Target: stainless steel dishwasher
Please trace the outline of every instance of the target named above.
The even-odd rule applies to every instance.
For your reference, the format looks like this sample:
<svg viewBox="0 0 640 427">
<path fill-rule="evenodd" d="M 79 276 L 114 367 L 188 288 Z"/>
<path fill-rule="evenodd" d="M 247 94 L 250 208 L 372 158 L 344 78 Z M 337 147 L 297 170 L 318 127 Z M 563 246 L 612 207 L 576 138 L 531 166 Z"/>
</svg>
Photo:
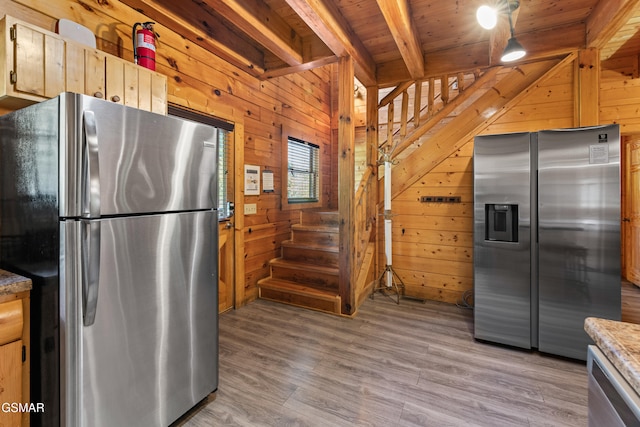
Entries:
<svg viewBox="0 0 640 427">
<path fill-rule="evenodd" d="M 587 369 L 588 373 L 588 427 L 595 427 L 640 426 L 640 397 L 637 393 L 604 354 L 596 346 L 592 345 L 588 347 Z"/>
</svg>

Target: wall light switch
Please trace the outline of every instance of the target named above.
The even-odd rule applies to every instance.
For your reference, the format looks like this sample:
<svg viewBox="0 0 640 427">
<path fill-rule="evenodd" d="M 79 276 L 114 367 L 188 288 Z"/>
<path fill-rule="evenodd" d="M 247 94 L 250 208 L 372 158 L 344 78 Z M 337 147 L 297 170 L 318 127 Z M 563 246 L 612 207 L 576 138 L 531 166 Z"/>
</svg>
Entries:
<svg viewBox="0 0 640 427">
<path fill-rule="evenodd" d="M 257 214 L 257 206 L 254 202 L 254 204 L 245 204 L 244 207 L 244 214 L 246 215 L 253 214 Z"/>
</svg>

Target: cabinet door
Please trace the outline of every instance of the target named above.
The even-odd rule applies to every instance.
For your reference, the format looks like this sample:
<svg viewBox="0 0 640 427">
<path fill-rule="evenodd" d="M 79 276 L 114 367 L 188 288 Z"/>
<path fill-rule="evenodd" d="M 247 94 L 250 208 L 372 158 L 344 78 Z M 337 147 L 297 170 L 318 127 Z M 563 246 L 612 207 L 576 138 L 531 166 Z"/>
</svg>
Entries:
<svg viewBox="0 0 640 427">
<path fill-rule="evenodd" d="M 97 50 L 91 49 L 86 49 L 84 53 L 85 63 L 84 85 L 85 89 L 84 93 L 88 95 L 103 99 L 105 98 L 106 79 L 105 74 L 105 66 L 106 54 Z"/>
<path fill-rule="evenodd" d="M 154 72 L 151 72 L 151 107 L 150 111 L 160 114 L 167 114 L 167 77 Z"/>
<path fill-rule="evenodd" d="M 141 97 L 139 96 L 143 89 L 142 85 L 140 83 L 140 77 L 144 75 L 144 73 L 140 73 L 140 67 L 132 63 L 123 60 L 124 74 L 124 86 L 123 90 L 124 98 L 124 105 L 149 111 L 151 108 L 146 108 L 141 101 Z"/>
<path fill-rule="evenodd" d="M 64 91 L 64 41 L 30 27 L 16 23 L 14 27 L 14 75 L 12 79 L 15 91 L 45 97 L 53 97 Z"/>
<path fill-rule="evenodd" d="M 65 83 L 66 91 L 76 93 L 87 94 L 85 87 L 85 54 L 86 48 L 78 44 L 66 42 L 65 47 L 66 62 Z"/>
<path fill-rule="evenodd" d="M 107 56 L 105 59 L 105 66 L 106 74 L 105 79 L 106 99 L 115 103 L 124 104 L 124 86 L 125 88 L 124 75 L 125 69 L 123 61 L 118 58 Z"/>
<path fill-rule="evenodd" d="M 0 402 L 9 403 L 22 403 L 22 385 L 22 339 L 11 343 L 0 346 Z M 0 425 L 7 426 L 20 426 L 22 417 L 21 412 L 0 411 Z"/>
</svg>

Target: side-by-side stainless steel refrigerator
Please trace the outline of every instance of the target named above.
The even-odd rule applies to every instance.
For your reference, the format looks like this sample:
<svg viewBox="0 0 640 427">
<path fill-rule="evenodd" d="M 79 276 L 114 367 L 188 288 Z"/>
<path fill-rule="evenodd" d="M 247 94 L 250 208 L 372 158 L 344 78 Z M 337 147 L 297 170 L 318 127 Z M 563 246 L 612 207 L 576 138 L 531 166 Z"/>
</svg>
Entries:
<svg viewBox="0 0 640 427">
<path fill-rule="evenodd" d="M 0 267 L 32 278 L 31 335 L 31 401 L 45 404 L 45 412 L 31 414 L 32 426 L 167 426 L 218 387 L 217 250 L 217 129 L 185 120 L 150 113 L 81 95 L 68 93 L 0 117 Z"/>
<path fill-rule="evenodd" d="M 585 317 L 592 316 L 619 320 L 621 315 L 620 228 L 620 177 L 619 164 L 620 134 L 617 124 L 595 127 L 497 135 L 477 136 L 474 143 L 474 326 L 477 339 L 525 348 L 537 348 L 542 352 L 583 360 L 587 358 L 587 345 L 592 342 L 583 329 Z"/>
</svg>

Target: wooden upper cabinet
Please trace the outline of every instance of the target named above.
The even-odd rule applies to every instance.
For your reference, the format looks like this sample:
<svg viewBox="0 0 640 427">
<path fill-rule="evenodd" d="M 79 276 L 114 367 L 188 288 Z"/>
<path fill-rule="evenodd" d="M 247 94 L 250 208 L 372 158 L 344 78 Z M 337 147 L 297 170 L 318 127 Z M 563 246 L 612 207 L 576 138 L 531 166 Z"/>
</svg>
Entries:
<svg viewBox="0 0 640 427">
<path fill-rule="evenodd" d="M 90 47 L 63 38 L 56 34 L 23 22 L 6 15 L 0 22 L 0 34 L 3 49 L 0 50 L 0 105 L 9 109 L 14 109 L 54 97 L 63 92 L 81 93 L 129 106 L 162 114 L 167 114 L 167 81 L 165 76 Z"/>
<path fill-rule="evenodd" d="M 106 99 L 124 105 L 162 114 L 167 114 L 167 88 L 166 77 L 157 73 L 129 62 L 113 56 L 107 55 L 105 59 L 106 61 Z"/>
</svg>

